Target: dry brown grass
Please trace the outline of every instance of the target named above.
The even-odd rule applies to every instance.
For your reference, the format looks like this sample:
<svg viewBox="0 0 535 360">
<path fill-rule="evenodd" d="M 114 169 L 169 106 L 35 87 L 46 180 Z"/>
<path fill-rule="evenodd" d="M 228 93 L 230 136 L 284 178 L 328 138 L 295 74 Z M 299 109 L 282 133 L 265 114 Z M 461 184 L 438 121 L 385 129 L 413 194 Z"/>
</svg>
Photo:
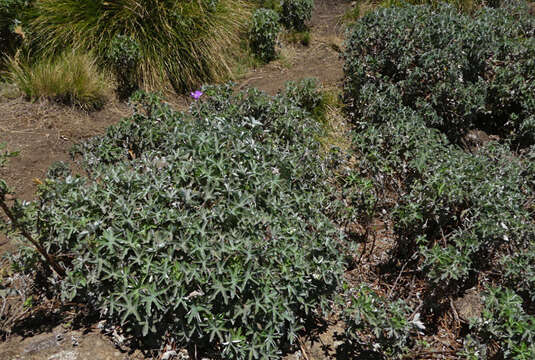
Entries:
<svg viewBox="0 0 535 360">
<path fill-rule="evenodd" d="M 43 98 L 60 103 L 78 106 L 85 110 L 93 110 L 101 108 L 111 95 L 111 82 L 110 77 L 105 75 L 99 70 L 95 61 L 90 55 L 67 51 L 54 60 L 44 59 L 34 64 L 30 64 L 17 57 L 10 59 L 8 78 L 29 98 L 35 100 Z"/>
<path fill-rule="evenodd" d="M 296 46 L 293 44 L 283 44 L 277 53 L 279 54 L 278 59 L 273 62 L 274 66 L 280 65 L 281 67 L 289 69 L 293 66 L 298 56 L 298 52 Z"/>
</svg>

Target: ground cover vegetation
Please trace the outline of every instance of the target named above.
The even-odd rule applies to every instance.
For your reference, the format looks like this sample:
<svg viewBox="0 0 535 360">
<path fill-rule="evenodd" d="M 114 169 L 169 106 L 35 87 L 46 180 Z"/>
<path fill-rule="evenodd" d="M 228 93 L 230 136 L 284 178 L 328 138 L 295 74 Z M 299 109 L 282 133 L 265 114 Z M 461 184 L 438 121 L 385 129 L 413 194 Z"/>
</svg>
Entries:
<svg viewBox="0 0 535 360">
<path fill-rule="evenodd" d="M 401 0 L 362 0 L 354 3 L 354 6 L 345 13 L 342 19 L 346 22 L 353 22 L 364 16 L 368 13 L 378 8 L 403 6 L 407 4 L 418 5 L 427 5 L 435 7 L 447 3 L 464 13 L 473 13 L 478 10 L 485 7 L 496 8 L 501 6 L 505 1 L 499 0 L 491 0 L 487 1 L 483 0 L 409 0 L 405 1 Z"/>
<path fill-rule="evenodd" d="M 534 134 L 535 98 L 535 23 L 523 4 L 512 3 L 497 9 L 483 8 L 473 16 L 463 15 L 451 6 L 404 6 L 378 10 L 367 15 L 352 27 L 345 54 L 345 71 L 344 96 L 350 118 L 354 122 L 353 146 L 359 158 L 357 167 L 373 181 L 374 194 L 383 194 L 376 209 L 385 211 L 385 221 L 391 222 L 395 244 L 386 263 L 398 271 L 409 271 L 415 276 L 405 284 L 407 288 L 418 287 L 419 291 L 404 291 L 384 298 L 365 289 L 349 299 L 354 307 L 345 313 L 349 328 L 361 331 L 354 341 L 365 349 L 370 346 L 368 334 L 383 352 L 394 358 L 420 351 L 416 335 L 438 334 L 447 313 L 453 311 L 453 300 L 461 298 L 471 289 L 478 290 L 477 305 L 462 329 L 463 350 L 452 348 L 452 356 L 462 356 L 473 359 L 526 359 L 535 357 L 535 319 L 533 309 L 533 265 L 527 265 L 535 252 L 535 229 L 533 200 L 535 196 Z M 473 144 L 469 140 L 477 133 L 485 135 Z"/>
<path fill-rule="evenodd" d="M 500 0 L 447 0 L 443 1 L 431 0 L 410 0 L 406 1 L 394 0 L 386 0 L 381 3 L 382 6 L 390 7 L 391 6 L 398 6 L 409 3 L 415 5 L 421 5 L 440 6 L 440 4 L 447 3 L 461 11 L 467 13 L 472 13 L 484 7 L 497 8 L 504 2 Z"/>
<path fill-rule="evenodd" d="M 533 82 L 535 46 L 534 42 L 535 20 L 524 7 L 512 9 L 504 8 L 496 10 L 485 8 L 477 16 L 477 22 L 469 16 L 460 15 L 452 8 L 436 12 L 430 7 L 404 7 L 391 11 L 396 15 L 369 17 L 358 23 L 348 42 L 348 52 L 356 55 L 360 51 L 363 55 L 355 56 L 346 63 L 346 72 L 351 74 L 345 84 L 349 107 L 356 112 L 365 110 L 355 95 L 374 86 L 394 84 L 401 97 L 402 103 L 422 114 L 427 125 L 438 129 L 445 133 L 451 141 L 458 143 L 467 132 L 475 128 L 510 139 L 524 146 L 534 143 L 534 100 Z M 389 21 L 396 31 L 389 31 L 386 25 Z"/>
<path fill-rule="evenodd" d="M 173 111 L 155 95 L 137 92 L 132 100 L 137 110 L 133 116 L 110 128 L 105 134 L 75 148 L 87 176 L 74 175 L 66 165 L 59 163 L 50 170 L 34 202 L 14 205 L 11 211 L 20 220 L 14 230 L 20 234 L 22 228 L 36 240 L 64 271 L 41 265 L 42 255 L 27 247 L 15 261 L 19 271 L 39 272 L 48 282 L 49 290 L 66 301 L 82 301 L 115 323 L 120 323 L 130 333 L 159 345 L 168 341 L 195 345 L 225 359 L 278 358 L 282 350 L 296 344 L 297 337 L 307 321 L 321 318 L 330 308 L 341 283 L 344 264 L 343 233 L 329 219 L 329 213 L 339 212 L 327 171 L 329 158 L 320 152 L 322 127 L 308 112 L 322 103 L 311 82 L 290 85 L 287 93 L 272 97 L 255 90 L 234 94 L 231 86 L 205 87 L 199 100 L 185 113 Z"/>
</svg>

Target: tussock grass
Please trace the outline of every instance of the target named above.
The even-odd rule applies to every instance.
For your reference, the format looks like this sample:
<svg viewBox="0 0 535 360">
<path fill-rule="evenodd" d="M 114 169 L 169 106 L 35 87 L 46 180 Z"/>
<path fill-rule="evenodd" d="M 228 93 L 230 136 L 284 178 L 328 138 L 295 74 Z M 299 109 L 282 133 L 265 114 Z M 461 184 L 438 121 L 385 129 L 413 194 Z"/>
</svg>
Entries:
<svg viewBox="0 0 535 360">
<path fill-rule="evenodd" d="M 298 54 L 297 50 L 295 46 L 291 44 L 285 44 L 277 51 L 278 53 L 278 59 L 274 62 L 277 63 L 284 68 L 289 69 L 293 67 L 297 59 L 298 55 Z"/>
<path fill-rule="evenodd" d="M 34 45 L 41 54 L 52 55 L 62 51 L 67 45 L 94 52 L 99 62 L 105 63 L 105 56 L 112 39 L 119 34 L 130 37 L 139 42 L 142 59 L 137 70 L 142 79 L 142 87 L 149 90 L 173 89 L 182 92 L 192 89 L 203 83 L 223 80 L 231 74 L 233 58 L 238 57 L 240 36 L 245 29 L 250 16 L 250 5 L 243 0 L 202 0 L 188 1 L 166 0 L 117 0 L 113 1 L 99 0 L 38 0 L 35 5 L 35 13 L 30 22 Z"/>
<path fill-rule="evenodd" d="M 74 51 L 66 51 L 54 59 L 45 59 L 32 64 L 22 60 L 17 57 L 10 59 L 8 66 L 9 70 L 8 77 L 28 97 L 35 100 L 45 98 L 60 103 L 78 106 L 85 110 L 93 110 L 101 108 L 111 94 L 110 82 L 107 76 L 100 72 L 94 58 L 87 54 L 81 54 Z"/>
</svg>

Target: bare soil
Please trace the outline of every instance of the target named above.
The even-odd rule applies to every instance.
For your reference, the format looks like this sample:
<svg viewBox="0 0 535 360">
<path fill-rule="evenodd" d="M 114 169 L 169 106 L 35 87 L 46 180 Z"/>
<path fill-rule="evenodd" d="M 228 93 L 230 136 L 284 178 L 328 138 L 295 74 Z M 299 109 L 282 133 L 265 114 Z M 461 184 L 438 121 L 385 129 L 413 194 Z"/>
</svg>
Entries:
<svg viewBox="0 0 535 360">
<path fill-rule="evenodd" d="M 36 181 L 44 177 L 49 166 L 58 161 L 70 161 L 69 149 L 76 143 L 96 135 L 103 134 L 109 126 L 130 114 L 130 110 L 126 104 L 113 100 L 100 111 L 90 113 L 48 102 L 29 102 L 21 96 L 4 97 L 0 95 L 0 143 L 7 143 L 8 151 L 18 151 L 19 155 L 9 161 L 8 166 L 0 172 L 0 178 L 5 179 L 20 199 L 31 200 L 35 197 Z M 316 76 L 325 87 L 337 87 L 342 84 L 343 64 L 339 54 L 343 45 L 344 29 L 341 19 L 351 5 L 347 0 L 316 0 L 316 5 L 310 25 L 311 41 L 309 46 L 282 42 L 280 59 L 249 72 L 239 82 L 238 88 L 256 87 L 273 95 L 281 90 L 287 81 Z M 139 352 L 122 352 L 114 343 L 111 336 L 105 336 L 94 326 L 81 330 L 72 330 L 67 323 L 50 325 L 44 329 L 37 327 L 5 334 L 5 340 L 0 343 L 0 360 L 21 359 L 35 360 L 148 359 Z M 336 339 L 341 330 L 337 321 L 333 320 L 311 337 L 302 340 L 300 351 L 285 358 L 290 359 L 321 359 L 340 358 L 340 352 L 335 349 L 341 344 Z M 0 235 L 0 255 L 14 247 L 5 236 Z M 0 285 L 4 275 L 9 273 L 7 261 L 0 263 Z M 12 307 L 15 303 L 20 307 L 23 300 L 19 293 L 8 299 Z M 187 100 L 178 97 L 179 107 L 185 107 Z M 177 358 L 189 358 L 182 353 Z M 43 323 L 49 321 L 44 317 Z M 0 297 L 0 308 L 3 301 Z"/>
<path fill-rule="evenodd" d="M 25 338 L 18 337 L 11 339 L 0 348 L 0 359 L 51 360 L 129 360 L 145 359 L 140 352 L 127 353 L 129 352 L 119 349 L 112 343 L 108 337 L 96 331 L 66 330 L 61 325 L 48 332 Z"/>
<path fill-rule="evenodd" d="M 31 103 L 20 97 L 15 99 L 0 101 L 0 142 L 6 142 L 8 150 L 20 152 L 18 156 L 10 160 L 6 169 L 2 170 L 0 174 L 16 192 L 18 198 L 25 200 L 32 200 L 35 190 L 32 179 L 42 178 L 49 166 L 56 161 L 69 161 L 69 149 L 76 143 L 93 136 L 103 133 L 108 126 L 116 122 L 128 114 L 128 109 L 125 104 L 117 103 L 111 103 L 100 111 L 91 113 L 50 103 L 46 101 Z"/>
</svg>

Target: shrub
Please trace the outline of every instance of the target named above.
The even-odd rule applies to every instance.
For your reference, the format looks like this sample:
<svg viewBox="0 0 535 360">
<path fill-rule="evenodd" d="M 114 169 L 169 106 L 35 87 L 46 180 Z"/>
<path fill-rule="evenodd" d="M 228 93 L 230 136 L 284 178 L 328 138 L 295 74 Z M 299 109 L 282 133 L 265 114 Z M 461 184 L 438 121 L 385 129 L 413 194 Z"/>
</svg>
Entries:
<svg viewBox="0 0 535 360">
<path fill-rule="evenodd" d="M 535 142 L 535 79 L 531 76 L 535 71 L 535 18 L 529 16 L 526 8 L 519 5 L 496 9 L 483 8 L 474 17 L 460 14 L 452 7 L 441 5 L 435 9 L 428 6 L 410 6 L 406 6 L 379 10 L 365 17 L 354 26 L 347 44 L 345 70 L 345 99 L 351 111 L 359 116 L 365 105 L 361 100 L 364 87 L 374 85 L 381 89 L 387 84 L 393 86 L 400 95 L 402 104 L 418 112 L 428 126 L 434 127 L 446 133 L 452 142 L 459 143 L 468 130 L 476 128 L 511 139 L 525 146 Z"/>
<path fill-rule="evenodd" d="M 471 328 L 475 329 L 474 339 L 476 343 L 483 344 L 488 344 L 493 341 L 497 341 L 504 345 L 495 357 L 500 358 L 520 360 L 523 359 L 531 359 L 535 358 L 535 317 L 526 314 L 522 307 L 522 300 L 513 290 L 499 288 L 488 288 L 484 300 L 484 309 L 480 318 L 476 318 L 472 319 Z"/>
<path fill-rule="evenodd" d="M 361 131 L 355 135 L 354 144 L 356 150 L 361 156 L 360 165 L 365 173 L 378 179 L 377 186 L 387 186 L 397 194 L 397 204 L 392 211 L 401 256 L 413 257 L 416 246 L 426 277 L 431 281 L 442 286 L 461 283 L 492 265 L 492 259 L 499 259 L 505 255 L 502 248 L 505 244 L 520 251 L 535 234 L 530 213 L 524 206 L 525 194 L 533 194 L 533 172 L 527 159 L 513 158 L 507 146 L 491 143 L 472 154 L 453 147 L 444 135 L 426 126 L 424 120 L 414 111 L 404 106 L 391 97 L 376 90 L 364 91 L 362 99 L 370 106 L 363 112 L 373 122 L 361 124 Z"/>
<path fill-rule="evenodd" d="M 88 1 L 82 0 L 43 0 L 36 3 L 33 17 L 29 24 L 34 34 L 32 41 L 34 48 L 45 54 L 61 52 L 66 46 L 95 52 L 98 61 L 104 64 L 115 37 L 123 35 L 138 42 L 141 56 L 139 67 L 139 75 L 145 88 L 152 89 L 171 88 L 184 92 L 197 87 L 203 83 L 221 80 L 229 75 L 232 60 L 239 48 L 239 35 L 243 31 L 250 14 L 247 2 L 240 0 L 210 0 L 188 1 L 148 0 L 123 0 L 110 2 L 103 0 Z"/>
<path fill-rule="evenodd" d="M 106 55 L 107 62 L 110 63 L 118 82 L 118 92 L 120 97 L 124 99 L 128 98 L 137 88 L 138 82 L 139 84 L 138 72 L 139 63 L 141 59 L 140 48 L 138 42 L 134 39 L 122 35 L 118 35 L 114 37 Z"/>
<path fill-rule="evenodd" d="M 323 94 L 316 78 L 305 78 L 298 82 L 291 81 L 286 83 L 285 89 L 285 93 L 289 98 L 291 102 L 311 113 L 318 121 L 325 115 L 326 106 Z"/>
<path fill-rule="evenodd" d="M 427 127 L 424 120 L 413 110 L 404 106 L 386 90 L 382 92 L 372 86 L 363 91 L 363 101 L 367 106 L 358 122 L 358 130 L 352 139 L 362 173 L 372 178 L 378 194 L 385 189 L 397 200 L 394 206 L 384 198 L 378 207 L 390 210 L 396 244 L 396 249 L 389 254 L 392 262 L 408 262 L 412 272 L 428 282 L 427 288 L 423 293 L 424 302 L 439 304 L 444 298 L 461 296 L 464 289 L 477 282 L 487 283 L 488 273 L 497 268 L 504 268 L 504 272 L 495 273 L 491 276 L 495 282 L 516 289 L 520 303 L 529 304 L 533 299 L 534 279 L 531 263 L 534 258 L 533 240 L 535 236 L 532 210 L 526 207 L 535 194 L 533 165 L 529 158 L 512 154 L 507 146 L 491 142 L 474 153 L 468 153 L 453 145 L 438 130 Z M 471 343 L 471 351 L 479 351 L 496 340 L 503 351 L 515 347 L 529 349 L 531 341 L 515 335 L 511 338 L 478 336 L 479 342 Z M 507 319 L 498 317 L 493 320 L 494 326 L 509 327 Z M 388 322 L 381 322 L 377 327 L 386 331 L 390 326 Z M 532 321 L 526 313 L 525 321 Z M 470 334 L 472 341 L 477 332 Z M 350 327 L 350 334 L 356 328 Z"/>
<path fill-rule="evenodd" d="M 446 3 L 465 13 L 472 13 L 479 9 L 483 7 L 498 7 L 505 1 L 499 0 L 433 0 L 410 0 L 406 1 L 394 0 L 384 0 L 381 5 L 389 7 L 390 6 L 402 6 L 406 4 L 423 5 L 440 6 L 440 4 Z"/>
<path fill-rule="evenodd" d="M 300 31 L 304 31 L 307 27 L 305 23 L 311 19 L 312 13 L 314 6 L 314 0 L 283 0 L 281 8 L 282 14 L 282 22 L 286 28 Z"/>
<path fill-rule="evenodd" d="M 87 110 L 93 110 L 102 107 L 109 95 L 110 86 L 107 77 L 100 72 L 94 60 L 90 55 L 77 53 L 72 51 L 67 51 L 54 60 L 44 59 L 34 64 L 26 63 L 17 58 L 11 60 L 9 66 L 9 77 L 29 98 L 34 99 L 44 98 L 64 104 L 75 105 Z"/>
<path fill-rule="evenodd" d="M 506 284 L 511 288 L 514 288 L 517 293 L 522 295 L 522 298 L 529 300 L 527 301 L 535 302 L 535 269 L 531 264 L 535 263 L 535 243 L 532 241 L 522 245 L 516 253 L 507 256 L 501 259 L 501 264 L 504 269 L 504 276 L 506 280 Z"/>
<path fill-rule="evenodd" d="M 340 283 L 343 269 L 339 232 L 322 212 L 331 206 L 328 196 L 331 192 L 316 138 L 321 132 L 321 126 L 283 96 L 271 97 L 254 90 L 233 94 L 232 87 L 204 87 L 204 94 L 187 113 L 174 112 L 154 95 L 136 93 L 132 100 L 137 102 L 135 115 L 108 129 L 106 134 L 77 147 L 88 177 L 75 176 L 64 166 L 55 167 L 39 191 L 39 200 L 23 208 L 30 225 L 45 246 L 66 269 L 68 276 L 55 286 L 65 300 L 75 299 L 93 305 L 102 315 L 145 339 L 162 340 L 172 336 L 175 341 L 195 343 L 199 349 L 211 349 L 224 359 L 276 358 L 284 344 L 294 343 L 305 321 L 320 315 Z M 21 267 L 33 267 L 32 257 L 22 257 Z"/>
<path fill-rule="evenodd" d="M 249 34 L 250 41 L 253 52 L 262 60 L 267 62 L 276 58 L 276 52 L 275 48 L 278 35 L 280 31 L 279 18 L 280 20 L 278 13 L 272 10 L 263 8 L 255 11 L 252 22 L 251 28 Z"/>
<path fill-rule="evenodd" d="M 349 115 L 354 125 L 353 145 L 358 170 L 373 182 L 376 194 L 383 194 L 375 208 L 378 217 L 384 209 L 384 222 L 392 224 L 394 247 L 380 267 L 389 268 L 403 265 L 398 277 L 406 270 L 418 279 L 421 292 L 405 294 L 407 304 L 421 303 L 422 316 L 431 334 L 439 334 L 443 329 L 441 322 L 453 299 L 463 297 L 466 290 L 477 285 L 501 287 L 506 295 L 488 295 L 485 305 L 487 309 L 480 323 L 467 332 L 463 354 L 471 359 L 484 355 L 490 347 L 498 350 L 498 358 L 533 358 L 531 349 L 533 273 L 528 265 L 533 260 L 535 232 L 532 201 L 535 197 L 534 134 L 528 129 L 535 113 L 532 89 L 534 85 L 532 74 L 533 24 L 518 8 L 484 9 L 472 18 L 458 13 L 450 7 L 405 6 L 400 8 L 384 9 L 368 15 L 355 25 L 347 46 L 344 91 Z M 501 137 L 490 137 L 477 147 L 464 150 L 460 147 L 467 133 L 475 129 L 498 133 Z M 388 329 L 389 323 L 382 318 L 379 328 Z M 358 328 L 370 337 L 371 329 Z M 407 341 L 412 350 L 417 351 L 417 345 Z M 503 313 L 509 305 L 512 314 Z M 509 55 L 501 51 L 505 49 L 512 51 Z M 494 270 L 503 267 L 503 273 Z"/>
<path fill-rule="evenodd" d="M 390 301 L 379 296 L 366 285 L 362 285 L 358 291 L 350 296 L 349 304 L 344 307 L 343 314 L 346 325 L 346 332 L 349 338 L 359 346 L 382 353 L 390 358 L 400 358 L 406 352 L 409 347 L 411 334 L 415 333 L 424 328 L 419 319 L 419 313 L 412 321 L 408 320 L 412 310 L 403 300 Z M 373 339 L 367 339 L 358 335 L 363 333 L 366 334 L 373 334 Z"/>
</svg>

